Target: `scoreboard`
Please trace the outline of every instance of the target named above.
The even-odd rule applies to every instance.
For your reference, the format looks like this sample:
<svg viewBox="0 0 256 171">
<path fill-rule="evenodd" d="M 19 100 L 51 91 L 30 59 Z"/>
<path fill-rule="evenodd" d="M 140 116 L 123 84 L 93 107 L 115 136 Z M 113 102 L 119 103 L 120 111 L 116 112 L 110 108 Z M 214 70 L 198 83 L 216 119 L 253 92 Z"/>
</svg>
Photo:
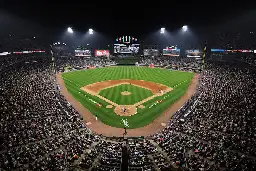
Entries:
<svg viewBox="0 0 256 171">
<path fill-rule="evenodd" d="M 137 43 L 138 42 L 137 38 L 136 38 L 133 36 L 122 36 L 117 38 L 116 37 L 116 42 L 121 43 L 129 44 L 133 43 Z"/>
</svg>

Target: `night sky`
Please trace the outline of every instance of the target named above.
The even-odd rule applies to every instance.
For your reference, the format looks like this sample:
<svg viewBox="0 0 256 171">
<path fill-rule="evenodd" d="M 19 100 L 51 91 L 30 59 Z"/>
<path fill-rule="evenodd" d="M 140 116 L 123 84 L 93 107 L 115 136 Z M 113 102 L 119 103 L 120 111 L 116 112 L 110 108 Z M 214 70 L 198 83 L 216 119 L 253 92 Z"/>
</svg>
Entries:
<svg viewBox="0 0 256 171">
<path fill-rule="evenodd" d="M 176 45 L 182 48 L 203 48 L 206 42 L 213 47 L 221 47 L 238 41 L 230 40 L 237 37 L 237 33 L 248 33 L 252 31 L 256 32 L 256 9 L 255 2 L 251 1 L 227 1 L 223 0 L 193 1 L 189 0 L 149 1 L 145 2 L 139 1 L 118 1 L 114 2 L 104 1 L 92 1 L 91 3 L 85 0 L 81 1 L 38 0 L 0 0 L 0 37 L 3 35 L 16 35 L 30 37 L 37 37 L 37 41 L 48 43 L 61 41 L 74 46 L 85 46 L 89 43 L 92 47 L 104 49 L 115 43 L 117 38 L 121 36 L 132 36 L 139 39 L 137 43 L 147 46 L 156 46 L 161 49 L 170 45 Z M 236 46 L 245 47 L 255 45 L 255 39 L 250 35 L 243 36 L 242 34 L 240 44 Z M 188 25 L 189 30 L 186 34 L 182 33 L 181 29 L 183 25 Z M 67 27 L 72 27 L 75 32 L 71 35 L 67 33 Z M 92 28 L 95 32 L 92 36 L 88 35 L 88 28 Z M 160 27 L 165 27 L 166 31 L 164 35 L 160 34 Z M 229 35 L 228 39 L 224 40 L 227 35 Z"/>
<path fill-rule="evenodd" d="M 87 31 L 89 27 L 92 28 L 96 31 L 112 36 L 121 35 L 131 35 L 140 36 L 158 30 L 163 27 L 171 31 L 174 31 L 180 28 L 185 24 L 191 27 L 208 27 L 225 22 L 228 18 L 234 18 L 254 6 L 250 3 L 240 2 L 219 0 L 213 1 L 184 1 L 180 0 L 176 1 L 154 1 L 146 3 L 143 3 L 139 1 L 119 1 L 110 3 L 97 1 L 97 3 L 92 4 L 85 0 L 81 1 L 42 1 L 38 0 L 34 1 L 18 0 L 1 0 L 0 8 L 9 13 L 37 24 L 45 28 L 56 29 L 63 29 L 70 26 L 81 32 Z M 152 7 L 147 7 L 149 3 Z"/>
</svg>

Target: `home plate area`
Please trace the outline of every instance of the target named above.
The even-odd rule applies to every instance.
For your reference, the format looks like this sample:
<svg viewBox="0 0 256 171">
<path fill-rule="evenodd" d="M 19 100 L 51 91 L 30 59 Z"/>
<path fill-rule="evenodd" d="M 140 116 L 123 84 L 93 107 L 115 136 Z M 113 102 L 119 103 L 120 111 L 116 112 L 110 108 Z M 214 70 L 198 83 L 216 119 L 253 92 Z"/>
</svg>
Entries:
<svg viewBox="0 0 256 171">
<path fill-rule="evenodd" d="M 129 116 L 133 115 L 137 113 L 137 108 L 133 105 L 118 105 L 120 106 L 116 106 L 116 108 L 114 110 L 115 113 L 121 116 Z"/>
</svg>

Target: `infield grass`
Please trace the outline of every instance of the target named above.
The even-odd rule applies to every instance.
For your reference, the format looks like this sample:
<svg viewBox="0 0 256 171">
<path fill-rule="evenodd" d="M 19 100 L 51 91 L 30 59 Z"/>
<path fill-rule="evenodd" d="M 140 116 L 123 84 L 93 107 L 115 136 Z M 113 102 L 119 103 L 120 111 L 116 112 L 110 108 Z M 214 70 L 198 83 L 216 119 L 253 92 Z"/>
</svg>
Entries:
<svg viewBox="0 0 256 171">
<path fill-rule="evenodd" d="M 101 68 L 78 71 L 69 72 L 61 74 L 68 90 L 72 95 L 75 98 L 93 114 L 97 116 L 99 120 L 108 125 L 115 127 L 123 128 L 124 126 L 121 121 L 122 118 L 127 119 L 129 124 L 129 128 L 137 128 L 142 127 L 150 123 L 165 111 L 185 94 L 189 86 L 194 75 L 194 73 L 188 72 L 172 71 L 164 69 L 129 66 L 125 66 L 121 67 L 117 67 Z M 132 116 L 120 116 L 114 113 L 114 109 L 107 109 L 106 106 L 108 103 L 101 99 L 95 96 L 93 96 L 81 90 L 80 88 L 86 85 L 101 81 L 110 80 L 118 80 L 121 79 L 129 79 L 151 81 L 165 85 L 173 88 L 172 91 L 162 96 L 159 96 L 143 104 L 146 108 L 142 109 L 138 108 L 138 113 Z M 113 101 L 119 104 L 134 104 L 134 103 L 152 95 L 151 91 L 131 85 L 120 85 L 108 89 L 102 90 L 100 94 L 112 101 Z M 126 97 L 120 94 L 124 90 L 125 92 L 127 88 L 131 95 Z M 165 100 L 150 108 L 148 108 L 158 100 Z M 97 107 L 94 102 L 102 104 L 102 107 Z"/>
<path fill-rule="evenodd" d="M 123 84 L 117 86 L 105 89 L 100 92 L 100 95 L 118 104 L 123 105 L 131 105 L 136 103 L 144 99 L 153 95 L 152 91 L 136 86 L 127 84 Z M 127 91 L 131 93 L 130 95 L 125 95 L 127 96 L 120 94 L 125 91 Z"/>
</svg>

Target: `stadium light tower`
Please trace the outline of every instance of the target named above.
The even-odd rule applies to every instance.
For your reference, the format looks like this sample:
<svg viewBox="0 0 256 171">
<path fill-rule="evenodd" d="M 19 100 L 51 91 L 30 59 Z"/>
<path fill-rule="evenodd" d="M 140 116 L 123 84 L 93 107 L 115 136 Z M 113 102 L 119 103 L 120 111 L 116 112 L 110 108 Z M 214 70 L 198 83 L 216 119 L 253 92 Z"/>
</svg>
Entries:
<svg viewBox="0 0 256 171">
<path fill-rule="evenodd" d="M 89 34 L 93 34 L 93 29 L 90 28 L 89 30 Z"/>
<path fill-rule="evenodd" d="M 165 28 L 161 28 L 160 33 L 163 34 L 165 33 Z"/>
<path fill-rule="evenodd" d="M 69 26 L 67 30 L 69 34 L 70 32 L 72 34 L 73 33 L 73 29 L 70 27 Z"/>
<path fill-rule="evenodd" d="M 182 29 L 185 33 L 188 29 L 188 26 L 186 25 L 185 24 L 182 28 Z"/>
</svg>

